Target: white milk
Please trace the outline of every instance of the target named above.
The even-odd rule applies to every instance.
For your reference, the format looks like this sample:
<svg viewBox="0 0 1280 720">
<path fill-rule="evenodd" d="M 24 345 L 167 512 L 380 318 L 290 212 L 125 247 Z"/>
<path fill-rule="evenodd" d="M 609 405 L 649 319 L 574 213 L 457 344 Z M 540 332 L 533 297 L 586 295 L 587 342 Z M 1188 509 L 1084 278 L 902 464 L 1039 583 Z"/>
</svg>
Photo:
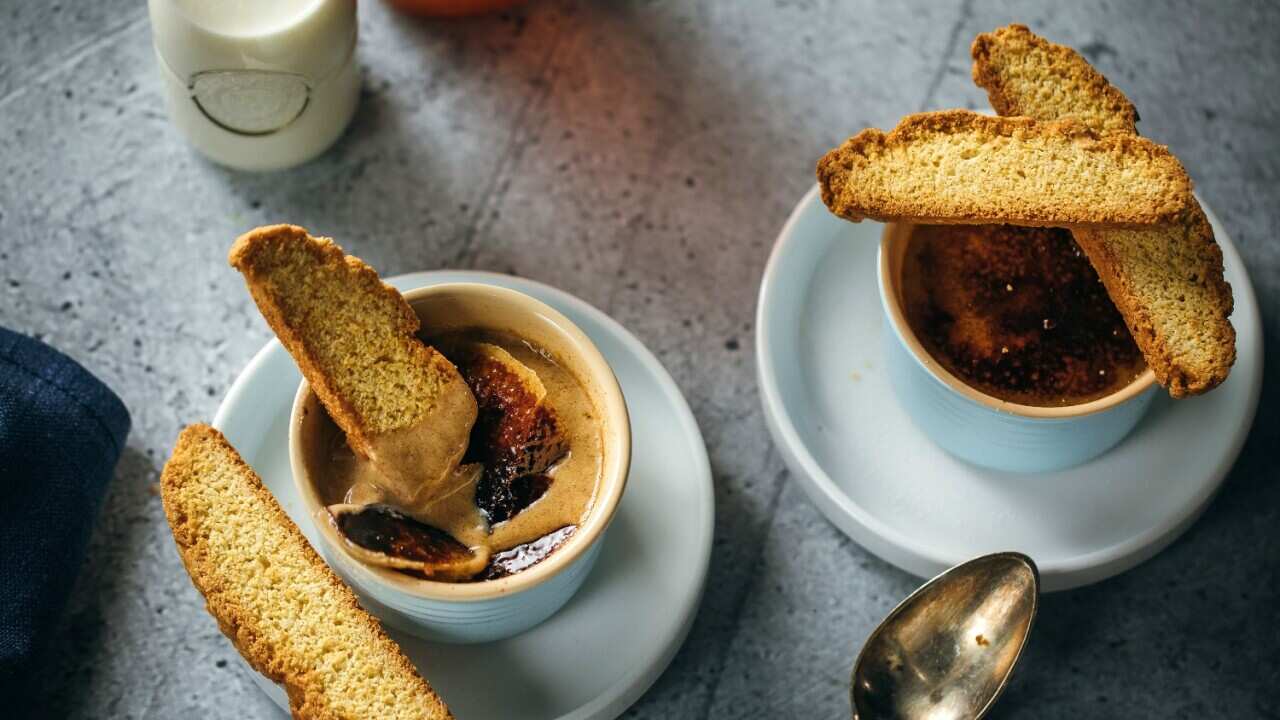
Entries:
<svg viewBox="0 0 1280 720">
<path fill-rule="evenodd" d="M 320 154 L 338 138 L 351 119 L 359 97 L 359 73 L 355 61 L 356 27 L 356 0 L 149 0 L 154 42 L 164 84 L 167 105 L 173 122 L 197 149 L 219 163 L 239 169 L 268 170 L 297 165 Z"/>
</svg>

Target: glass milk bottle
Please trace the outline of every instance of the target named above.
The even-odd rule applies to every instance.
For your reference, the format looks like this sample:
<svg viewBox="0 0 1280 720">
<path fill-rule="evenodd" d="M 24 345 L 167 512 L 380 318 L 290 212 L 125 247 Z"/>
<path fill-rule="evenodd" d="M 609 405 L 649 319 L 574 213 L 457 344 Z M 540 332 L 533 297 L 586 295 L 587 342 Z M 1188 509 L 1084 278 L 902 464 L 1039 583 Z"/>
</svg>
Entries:
<svg viewBox="0 0 1280 720">
<path fill-rule="evenodd" d="M 341 135 L 355 111 L 359 96 L 360 79 L 355 57 L 357 30 L 355 0 L 148 0 L 153 36 L 170 118 L 190 143 L 214 161 L 239 170 L 272 170 L 296 165 L 318 156 Z"/>
</svg>

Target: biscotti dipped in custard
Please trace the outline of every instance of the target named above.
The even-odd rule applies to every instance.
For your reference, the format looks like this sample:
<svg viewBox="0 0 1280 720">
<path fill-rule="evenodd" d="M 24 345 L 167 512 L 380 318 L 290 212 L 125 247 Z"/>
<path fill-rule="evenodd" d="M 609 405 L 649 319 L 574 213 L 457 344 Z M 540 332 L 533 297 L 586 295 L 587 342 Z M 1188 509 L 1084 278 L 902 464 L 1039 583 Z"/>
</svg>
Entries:
<svg viewBox="0 0 1280 720">
<path fill-rule="evenodd" d="M 1072 229 L 1075 239 L 1094 266 L 1158 380 L 1175 397 L 1205 392 L 1225 380 L 1235 359 L 1235 331 L 1229 320 L 1233 307 L 1232 290 L 1223 277 L 1222 254 L 1203 211 L 1196 202 L 1177 223 L 1149 229 Z M 987 93 L 994 108 L 1003 115 L 1025 116 L 1047 121 L 1070 118 L 1104 133 L 1134 134 L 1137 114 L 1131 102 L 1073 49 L 1041 39 L 1023 25 L 1013 25 L 979 35 L 972 45 L 973 78 Z"/>
<path fill-rule="evenodd" d="M 397 290 L 381 282 L 374 270 L 357 258 L 346 255 L 331 239 L 311 237 L 304 228 L 288 225 L 260 227 L 238 238 L 230 252 L 229 262 L 243 274 L 249 290 L 265 319 L 285 346 L 354 451 L 372 460 L 384 477 L 384 488 L 397 503 L 408 508 L 423 500 L 421 493 L 443 485 L 463 454 L 476 413 L 475 399 L 454 366 L 442 355 L 416 338 L 418 317 Z"/>
<path fill-rule="evenodd" d="M 938 224 L 963 223 L 1044 226 L 1149 226 L 1176 221 L 1192 204 L 1191 183 L 1180 163 L 1162 146 L 1132 135 L 1100 135 L 1083 124 L 1071 122 L 1038 122 L 1032 119 L 992 117 L 961 109 L 907 115 L 889 134 L 872 128 L 861 132 L 822 158 L 817 171 L 824 203 L 836 214 L 852 221 L 867 219 Z"/>
<path fill-rule="evenodd" d="M 161 498 L 181 559 L 219 626 L 252 667 L 286 688 L 292 716 L 301 720 L 442 720 L 453 716 L 375 619 L 359 606 L 353 592 L 328 568 L 251 469 L 217 429 L 193 424 L 182 432 L 161 476 Z"/>
</svg>

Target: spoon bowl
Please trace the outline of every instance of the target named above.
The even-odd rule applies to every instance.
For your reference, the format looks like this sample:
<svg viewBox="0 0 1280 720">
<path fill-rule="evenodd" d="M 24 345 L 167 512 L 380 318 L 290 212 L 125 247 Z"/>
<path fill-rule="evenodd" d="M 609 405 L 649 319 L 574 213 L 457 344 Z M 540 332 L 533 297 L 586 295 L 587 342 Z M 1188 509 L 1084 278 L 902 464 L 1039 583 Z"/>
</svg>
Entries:
<svg viewBox="0 0 1280 720">
<path fill-rule="evenodd" d="M 854 664 L 851 696 L 854 720 L 908 719 L 949 720 L 976 720 L 986 713 L 1003 690 L 1025 644 L 1038 607 L 1039 573 L 1032 559 L 1020 553 L 1006 552 L 979 557 L 950 569 L 929 581 L 896 607 L 870 636 Z"/>
</svg>

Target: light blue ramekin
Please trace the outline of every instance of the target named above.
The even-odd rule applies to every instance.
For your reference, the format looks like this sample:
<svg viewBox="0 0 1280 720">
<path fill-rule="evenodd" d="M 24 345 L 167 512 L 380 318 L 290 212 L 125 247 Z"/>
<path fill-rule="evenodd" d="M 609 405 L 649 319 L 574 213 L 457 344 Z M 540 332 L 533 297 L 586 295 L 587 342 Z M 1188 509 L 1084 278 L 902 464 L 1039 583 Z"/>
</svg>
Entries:
<svg viewBox="0 0 1280 720">
<path fill-rule="evenodd" d="M 1007 402 L 976 390 L 946 370 L 929 355 L 905 320 L 898 279 L 913 226 L 892 222 L 885 227 L 878 258 L 878 287 L 884 315 L 884 342 L 889 378 L 901 405 L 914 422 L 931 440 L 956 457 L 983 467 L 1021 473 L 1047 472 L 1078 465 L 1107 451 L 1127 436 L 1149 408 L 1158 388 L 1150 369 L 1115 393 L 1087 403 L 1063 407 L 1038 407 Z"/>
<path fill-rule="evenodd" d="M 585 334 L 559 312 L 533 298 L 513 290 L 475 283 L 448 283 L 403 293 L 425 326 L 437 332 L 476 327 L 513 333 L 556 357 L 587 386 L 602 424 L 603 456 L 600 484 L 588 514 L 568 540 L 542 562 L 508 577 L 487 581 L 456 583 L 422 580 L 394 570 L 363 564 L 346 550 L 346 542 L 331 524 L 308 467 L 327 458 L 322 432 L 337 432 L 305 380 L 298 389 L 291 418 L 290 455 L 295 484 L 321 539 L 318 549 L 338 575 L 356 591 L 365 607 L 392 627 L 428 640 L 455 643 L 487 642 L 516 635 L 544 621 L 566 603 L 581 586 L 600 554 L 603 538 L 625 488 L 630 461 L 631 433 L 625 400 L 611 368 Z"/>
</svg>

